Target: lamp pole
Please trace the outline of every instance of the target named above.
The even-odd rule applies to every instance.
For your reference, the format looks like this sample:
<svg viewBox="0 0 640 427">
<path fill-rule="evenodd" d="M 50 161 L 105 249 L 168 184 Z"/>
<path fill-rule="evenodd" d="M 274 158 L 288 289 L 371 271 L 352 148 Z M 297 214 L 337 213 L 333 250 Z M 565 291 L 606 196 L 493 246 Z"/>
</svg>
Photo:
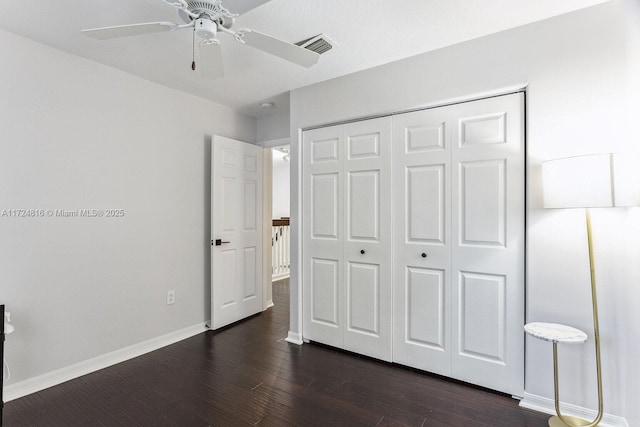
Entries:
<svg viewBox="0 0 640 427">
<path fill-rule="evenodd" d="M 558 373 L 557 350 L 557 343 L 553 342 L 554 380 L 555 407 L 557 415 L 550 418 L 548 423 L 550 427 L 593 427 L 598 425 L 604 415 L 603 408 L 602 377 L 600 339 L 599 328 L 596 282 L 591 220 L 590 208 L 585 208 L 590 270 L 592 305 L 596 361 L 598 404 L 598 413 L 595 419 L 591 422 L 582 419 L 577 417 L 562 415 L 560 410 L 559 401 Z"/>
</svg>

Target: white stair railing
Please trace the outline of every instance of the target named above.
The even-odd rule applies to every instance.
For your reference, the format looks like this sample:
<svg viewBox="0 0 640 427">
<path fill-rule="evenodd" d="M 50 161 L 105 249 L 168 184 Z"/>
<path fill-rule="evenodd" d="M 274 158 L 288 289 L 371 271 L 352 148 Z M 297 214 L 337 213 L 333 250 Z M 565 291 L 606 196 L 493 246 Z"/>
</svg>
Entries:
<svg viewBox="0 0 640 427">
<path fill-rule="evenodd" d="M 282 219 L 274 219 L 272 229 L 272 281 L 274 281 L 289 277 L 290 271 L 290 233 L 289 218 L 284 218 Z"/>
</svg>

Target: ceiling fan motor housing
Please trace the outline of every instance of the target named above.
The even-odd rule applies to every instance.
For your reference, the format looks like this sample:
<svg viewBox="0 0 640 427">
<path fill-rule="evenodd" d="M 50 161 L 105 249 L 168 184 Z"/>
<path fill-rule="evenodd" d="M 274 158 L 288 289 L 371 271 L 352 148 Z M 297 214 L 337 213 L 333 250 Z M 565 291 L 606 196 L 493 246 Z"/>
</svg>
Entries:
<svg viewBox="0 0 640 427">
<path fill-rule="evenodd" d="M 196 19 L 204 18 L 223 26 L 228 29 L 233 25 L 235 19 L 233 19 L 239 15 L 231 13 L 222 6 L 222 0 L 185 0 L 186 6 L 186 10 L 179 9 L 178 12 L 179 16 L 187 23 L 189 23 Z M 194 13 L 199 18 L 194 18 Z M 187 14 L 191 12 L 191 16 Z"/>
<path fill-rule="evenodd" d="M 195 20 L 195 33 L 200 37 L 206 40 L 215 39 L 217 32 L 217 24 L 209 19 L 199 18 Z"/>
</svg>

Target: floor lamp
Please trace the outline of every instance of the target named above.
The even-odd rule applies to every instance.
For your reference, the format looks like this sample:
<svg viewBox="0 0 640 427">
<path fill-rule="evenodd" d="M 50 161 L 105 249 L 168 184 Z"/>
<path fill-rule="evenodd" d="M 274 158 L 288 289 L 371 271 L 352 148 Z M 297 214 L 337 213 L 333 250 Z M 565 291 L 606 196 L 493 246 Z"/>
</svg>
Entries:
<svg viewBox="0 0 640 427">
<path fill-rule="evenodd" d="M 562 325 L 541 323 L 527 324 L 524 329 L 533 336 L 553 342 L 554 384 L 554 392 L 556 415 L 549 419 L 549 426 L 554 427 L 576 426 L 589 427 L 597 426 L 603 415 L 602 371 L 596 281 L 590 208 L 599 208 L 638 205 L 639 189 L 633 188 L 634 182 L 623 179 L 624 170 L 628 163 L 622 158 L 609 153 L 565 158 L 547 161 L 542 164 L 544 208 L 585 208 L 590 270 L 593 323 L 596 365 L 598 404 L 598 414 L 592 422 L 576 417 L 561 414 L 559 403 L 557 342 L 583 342 L 587 336 L 579 330 Z"/>
</svg>

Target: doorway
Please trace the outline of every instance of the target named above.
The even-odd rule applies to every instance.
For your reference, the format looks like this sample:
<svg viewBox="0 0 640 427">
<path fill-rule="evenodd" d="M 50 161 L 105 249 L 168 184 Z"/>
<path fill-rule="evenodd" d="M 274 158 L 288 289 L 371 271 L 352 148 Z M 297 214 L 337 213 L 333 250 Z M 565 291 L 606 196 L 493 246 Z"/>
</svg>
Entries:
<svg viewBox="0 0 640 427">
<path fill-rule="evenodd" d="M 272 270 L 272 282 L 278 281 L 289 277 L 290 273 L 290 160 L 290 150 L 289 145 L 282 145 L 272 148 L 272 166 L 271 170 L 272 206 L 271 212 L 272 228 L 271 244 L 272 256 L 271 266 Z"/>
</svg>

